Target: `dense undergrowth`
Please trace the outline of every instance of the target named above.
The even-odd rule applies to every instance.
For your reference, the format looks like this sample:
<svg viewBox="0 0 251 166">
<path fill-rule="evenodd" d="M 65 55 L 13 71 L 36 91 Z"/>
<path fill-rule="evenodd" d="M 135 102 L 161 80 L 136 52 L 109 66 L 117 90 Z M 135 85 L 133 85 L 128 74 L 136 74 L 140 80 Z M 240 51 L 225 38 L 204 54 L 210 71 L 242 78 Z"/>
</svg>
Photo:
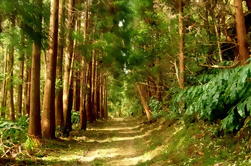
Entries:
<svg viewBox="0 0 251 166">
<path fill-rule="evenodd" d="M 247 127 L 250 125 L 250 120 L 249 118 L 251 110 L 251 64 L 245 65 L 247 66 L 224 70 L 212 77 L 212 75 L 205 75 L 201 78 L 200 85 L 189 87 L 175 96 L 172 101 L 171 107 L 173 111 L 178 113 L 184 115 L 186 120 L 191 121 L 201 119 L 212 122 L 220 121 L 221 125 L 221 129 L 226 132 L 235 132 L 239 130 L 244 126 Z"/>
<path fill-rule="evenodd" d="M 10 121 L 2 119 L 0 119 L 0 159 L 3 158 L 18 158 L 20 159 L 25 158 L 29 158 L 33 156 L 39 156 L 42 154 L 40 149 L 42 145 L 40 140 L 35 139 L 28 136 L 28 117 L 24 116 L 21 117 L 16 120 L 18 121 Z M 80 112 L 73 112 L 71 119 L 71 121 L 73 125 L 73 127 L 77 127 L 80 120 L 79 113 Z M 59 128 L 57 131 L 57 135 L 62 135 L 61 131 Z"/>
<path fill-rule="evenodd" d="M 203 121 L 199 121 L 188 126 L 184 124 L 184 121 L 180 120 L 172 121 L 174 120 L 167 120 L 161 124 L 158 122 L 146 127 L 145 130 L 153 130 L 150 137 L 146 138 L 145 142 L 149 142 L 144 149 L 144 153 L 154 155 L 153 159 L 139 163 L 138 166 L 158 166 L 165 166 L 167 165 L 174 166 L 178 165 L 183 166 L 197 166 L 201 165 L 205 166 L 220 165 L 238 165 L 245 166 L 250 165 L 251 162 L 250 149 L 244 141 L 240 141 L 236 138 L 233 138 L 232 135 L 227 135 L 219 137 L 212 131 L 219 127 L 218 124 L 209 124 Z M 159 125 L 163 126 L 158 129 Z"/>
<path fill-rule="evenodd" d="M 0 134 L 1 138 L 0 143 L 0 153 L 1 157 L 8 157 L 10 156 L 15 157 L 20 153 L 22 144 L 25 145 L 24 143 L 25 143 L 28 138 L 26 132 L 27 134 L 28 120 L 26 116 L 19 118 L 18 121 L 15 122 L 3 120 L 1 118 L 0 123 Z"/>
</svg>

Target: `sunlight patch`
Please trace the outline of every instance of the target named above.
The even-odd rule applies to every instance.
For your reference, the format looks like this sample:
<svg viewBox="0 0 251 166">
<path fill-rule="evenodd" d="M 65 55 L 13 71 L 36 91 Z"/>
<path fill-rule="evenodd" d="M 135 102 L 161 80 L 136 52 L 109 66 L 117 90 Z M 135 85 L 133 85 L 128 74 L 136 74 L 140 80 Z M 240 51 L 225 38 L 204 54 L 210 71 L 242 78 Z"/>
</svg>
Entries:
<svg viewBox="0 0 251 166">
<path fill-rule="evenodd" d="M 101 159 L 104 158 L 113 158 L 120 155 L 121 153 L 119 148 L 111 148 L 109 149 L 100 149 L 93 151 L 90 152 L 86 155 L 88 156 L 82 156 L 80 159 L 80 161 L 85 162 L 89 162 L 93 161 L 98 158 L 100 159 L 101 157 Z"/>
</svg>

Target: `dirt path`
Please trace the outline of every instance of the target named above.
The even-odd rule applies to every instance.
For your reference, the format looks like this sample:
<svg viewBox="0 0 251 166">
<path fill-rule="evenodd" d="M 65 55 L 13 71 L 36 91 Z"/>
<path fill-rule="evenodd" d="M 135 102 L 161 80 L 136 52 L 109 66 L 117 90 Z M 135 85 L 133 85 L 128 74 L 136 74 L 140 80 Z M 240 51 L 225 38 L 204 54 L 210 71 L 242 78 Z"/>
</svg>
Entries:
<svg viewBox="0 0 251 166">
<path fill-rule="evenodd" d="M 133 119 L 115 119 L 104 122 L 99 121 L 89 127 L 87 131 L 83 132 L 76 131 L 72 133 L 73 137 L 69 140 L 63 141 L 61 145 L 62 147 L 56 148 L 56 151 L 52 151 L 49 155 L 43 158 L 44 161 L 50 161 L 55 164 L 51 165 L 82 165 L 91 166 L 95 165 L 100 166 L 129 166 L 136 165 L 141 161 L 147 158 L 143 153 L 142 148 L 145 144 L 144 138 L 145 134 L 139 120 Z"/>
</svg>

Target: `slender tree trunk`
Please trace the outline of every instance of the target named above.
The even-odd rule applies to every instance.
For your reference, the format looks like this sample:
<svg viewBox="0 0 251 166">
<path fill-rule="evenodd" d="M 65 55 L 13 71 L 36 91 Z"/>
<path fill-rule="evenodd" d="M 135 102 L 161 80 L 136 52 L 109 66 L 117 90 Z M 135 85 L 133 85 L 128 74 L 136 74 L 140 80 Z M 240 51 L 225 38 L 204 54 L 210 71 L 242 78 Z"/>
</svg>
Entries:
<svg viewBox="0 0 251 166">
<path fill-rule="evenodd" d="M 71 68 L 73 53 L 74 42 L 72 38 L 72 33 L 74 29 L 75 23 L 73 12 L 75 1 L 76 0 L 69 0 L 68 3 L 68 22 L 67 26 L 68 32 L 67 38 L 68 42 L 67 51 L 65 55 L 65 61 L 64 72 L 63 91 L 63 105 L 64 123 L 65 127 L 67 127 L 67 119 L 70 117 L 66 117 L 69 115 L 68 111 L 69 105 L 68 107 L 69 101 L 69 96 L 70 82 Z"/>
<path fill-rule="evenodd" d="M 9 52 L 9 70 L 8 72 L 10 73 L 9 86 L 9 102 L 10 106 L 9 104 L 10 112 L 10 120 L 14 121 L 15 120 L 15 116 L 14 99 L 14 94 L 13 83 L 14 83 L 13 81 L 14 77 L 13 79 L 14 74 L 13 76 L 14 66 L 14 46 L 11 46 Z M 15 16 L 12 16 L 11 19 L 12 28 L 15 28 L 15 23 L 16 19 Z"/>
<path fill-rule="evenodd" d="M 93 84 L 92 88 L 93 86 L 92 91 L 92 104 L 93 102 L 92 106 L 93 104 L 92 111 L 93 109 L 94 120 L 98 119 L 97 118 L 97 107 L 96 94 L 97 84 L 96 86 L 97 80 L 96 82 L 97 78 L 97 73 L 96 56 L 97 53 L 94 49 L 93 58 L 93 69 L 92 84 Z"/>
<path fill-rule="evenodd" d="M 72 111 L 73 99 L 73 83 L 71 79 L 70 85 L 68 99 L 68 106 L 65 116 L 65 122 L 63 132 L 64 136 L 69 136 L 69 134 L 72 129 L 71 115 Z"/>
<path fill-rule="evenodd" d="M 0 32 L 1 34 L 3 30 L 2 25 L 3 19 L 1 14 L 0 17 Z"/>
<path fill-rule="evenodd" d="M 21 116 L 23 111 L 22 112 L 23 97 L 22 99 L 23 93 L 23 88 L 24 72 L 24 60 L 25 54 L 24 56 L 24 51 L 22 51 L 19 59 L 20 67 L 19 65 L 20 71 L 19 79 L 21 80 L 20 86 L 19 84 L 18 89 L 17 105 L 18 109 L 17 109 L 19 116 Z M 21 42 L 23 46 L 24 44 L 24 35 L 22 32 L 21 37 Z"/>
<path fill-rule="evenodd" d="M 80 79 L 80 109 L 79 107 L 80 115 L 80 126 L 81 130 L 86 130 L 87 124 L 87 117 L 86 112 L 85 101 L 86 97 L 85 99 L 86 93 L 85 95 L 86 91 L 85 93 L 86 85 L 86 70 L 87 72 L 86 67 L 86 65 L 83 57 L 82 59 L 82 67 Z"/>
<path fill-rule="evenodd" d="M 24 93 L 25 91 L 24 95 L 24 99 L 25 109 L 24 115 L 29 115 L 30 113 L 30 96 L 31 80 L 31 69 L 28 63 L 26 65 L 26 73 L 25 80 Z M 26 60 L 28 60 L 27 58 Z"/>
<path fill-rule="evenodd" d="M 1 105 L 1 117 L 5 118 L 6 112 L 6 102 L 7 90 L 6 85 L 7 87 L 7 78 L 5 77 L 3 81 L 2 89 L 2 93 L 0 94 L 2 94 Z M 8 53 L 7 49 L 5 49 L 4 58 L 4 72 L 5 76 L 7 74 L 8 66 L 8 57 L 7 53 Z"/>
<path fill-rule="evenodd" d="M 62 69 L 63 63 L 64 48 L 65 42 L 64 43 L 65 37 L 65 29 L 64 31 L 65 23 L 65 9 L 64 4 L 65 6 L 65 0 L 60 0 L 59 11 L 59 27 L 60 25 L 59 32 L 59 37 L 57 63 L 57 80 L 58 80 L 60 85 L 56 91 L 55 107 L 56 125 L 59 125 L 62 129 L 63 127 L 64 122 L 63 115 L 63 89 L 61 86 L 61 85 L 63 82 L 63 76 L 62 78 L 63 72 L 63 67 Z"/>
<path fill-rule="evenodd" d="M 105 104 L 104 100 L 105 96 L 104 98 L 105 93 L 104 90 L 105 92 L 104 85 L 104 76 L 102 72 L 101 79 L 101 88 L 100 92 L 101 90 L 100 94 L 101 92 L 100 99 L 100 105 L 101 117 L 102 119 L 105 118 L 104 105 Z"/>
<path fill-rule="evenodd" d="M 96 85 L 97 83 L 96 88 L 96 104 L 97 118 L 100 119 L 101 118 L 100 103 L 100 86 L 101 88 L 100 83 L 100 71 L 98 67 L 99 64 L 97 62 L 97 78 L 96 82 L 97 80 Z"/>
<path fill-rule="evenodd" d="M 183 16 L 183 0 L 179 0 L 179 37 L 180 35 L 179 44 L 179 80 L 178 80 L 180 88 L 182 88 L 183 90 L 184 86 L 185 78 L 184 73 L 185 69 L 184 58 L 184 33 Z"/>
<path fill-rule="evenodd" d="M 50 21 L 49 36 L 49 41 L 48 60 L 48 64 L 46 78 L 45 82 L 43 106 L 42 127 L 42 136 L 45 138 L 55 138 L 55 89 L 56 71 L 58 44 L 58 16 L 59 0 L 52 0 L 51 3 Z"/>
<path fill-rule="evenodd" d="M 80 70 L 78 67 L 76 67 L 74 71 L 73 72 L 73 83 L 74 81 L 73 86 L 73 110 L 79 112 L 80 102 L 79 104 L 80 100 L 80 74 L 81 76 L 80 72 L 81 68 Z M 73 66 L 76 66 L 81 62 L 81 56 L 78 51 L 76 51 L 75 56 L 75 63 L 74 61 L 75 65 Z"/>
<path fill-rule="evenodd" d="M 108 119 L 108 99 L 107 84 L 107 77 L 105 77 L 104 84 L 104 111 L 105 119 Z"/>
<path fill-rule="evenodd" d="M 246 30 L 245 25 L 245 21 L 242 6 L 242 0 L 235 0 L 236 14 L 236 24 L 237 36 L 239 52 L 239 60 L 242 65 L 246 63 L 248 58 L 249 58 L 249 53 L 247 41 Z"/>
<path fill-rule="evenodd" d="M 89 63 L 89 68 L 88 72 L 89 70 L 88 77 L 88 107 L 87 111 L 88 111 L 87 115 L 89 116 L 88 119 L 90 122 L 91 123 L 95 122 L 94 121 L 93 107 L 92 96 L 93 92 L 92 94 L 93 83 L 92 82 L 93 70 L 92 59 Z"/>
<path fill-rule="evenodd" d="M 41 47 L 41 34 L 40 34 L 36 37 L 38 38 L 33 42 L 32 51 L 32 59 L 31 76 L 31 80 L 30 99 L 30 109 L 29 128 L 28 132 L 30 136 L 41 138 L 41 129 L 40 104 L 40 67 Z M 40 12 L 40 17 L 39 15 L 40 21 L 41 25 L 40 23 L 39 33 L 43 33 L 42 32 L 42 12 Z M 34 2 L 37 6 L 37 7 L 41 8 L 42 4 L 42 0 L 34 0 Z"/>
<path fill-rule="evenodd" d="M 147 103 L 146 99 L 145 99 L 143 91 L 141 85 L 137 84 L 136 86 L 139 94 L 140 96 L 141 102 L 147 117 L 148 121 L 151 121 L 152 117 L 152 114 L 150 108 Z"/>
</svg>

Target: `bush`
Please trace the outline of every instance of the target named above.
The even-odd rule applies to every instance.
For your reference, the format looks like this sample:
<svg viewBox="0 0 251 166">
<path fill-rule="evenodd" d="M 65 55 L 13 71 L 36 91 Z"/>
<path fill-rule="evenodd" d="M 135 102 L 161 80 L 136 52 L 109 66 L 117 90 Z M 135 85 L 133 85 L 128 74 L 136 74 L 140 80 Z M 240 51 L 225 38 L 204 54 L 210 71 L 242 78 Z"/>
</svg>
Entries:
<svg viewBox="0 0 251 166">
<path fill-rule="evenodd" d="M 80 122 L 80 113 L 76 111 L 72 111 L 71 118 L 71 122 L 74 124 L 76 124 Z"/>
<path fill-rule="evenodd" d="M 231 132 L 239 130 L 242 126 L 245 119 L 250 116 L 251 106 L 251 85 L 250 81 L 251 77 L 251 64 L 246 65 L 246 66 L 233 69 L 225 70 L 218 74 L 208 82 L 204 84 L 197 86 L 190 87 L 183 91 L 179 93 L 173 98 L 171 107 L 173 111 L 179 112 L 179 113 L 191 115 L 193 114 L 197 116 L 202 119 L 212 121 L 221 120 L 222 125 L 222 129 L 227 132 Z M 184 105 L 184 110 L 180 109 L 180 105 Z"/>
<path fill-rule="evenodd" d="M 17 149 L 14 148 L 16 148 L 26 141 L 27 137 L 28 118 L 24 116 L 20 118 L 15 122 L 4 120 L 0 120 L 0 144 L 1 150 L 0 148 L 0 153 L 4 153 L 8 150 L 10 154 Z"/>
<path fill-rule="evenodd" d="M 153 97 L 151 97 L 149 102 L 149 106 L 152 112 L 153 116 L 153 118 L 158 118 L 162 116 L 163 115 L 163 111 L 162 110 L 163 104 L 155 98 Z"/>
<path fill-rule="evenodd" d="M 1 141 L 6 145 L 19 144 L 23 142 L 27 139 L 26 133 L 27 133 L 28 122 L 28 118 L 26 117 L 22 117 L 16 122 L 8 121 L 4 120 L 0 120 L 0 129 Z"/>
</svg>

